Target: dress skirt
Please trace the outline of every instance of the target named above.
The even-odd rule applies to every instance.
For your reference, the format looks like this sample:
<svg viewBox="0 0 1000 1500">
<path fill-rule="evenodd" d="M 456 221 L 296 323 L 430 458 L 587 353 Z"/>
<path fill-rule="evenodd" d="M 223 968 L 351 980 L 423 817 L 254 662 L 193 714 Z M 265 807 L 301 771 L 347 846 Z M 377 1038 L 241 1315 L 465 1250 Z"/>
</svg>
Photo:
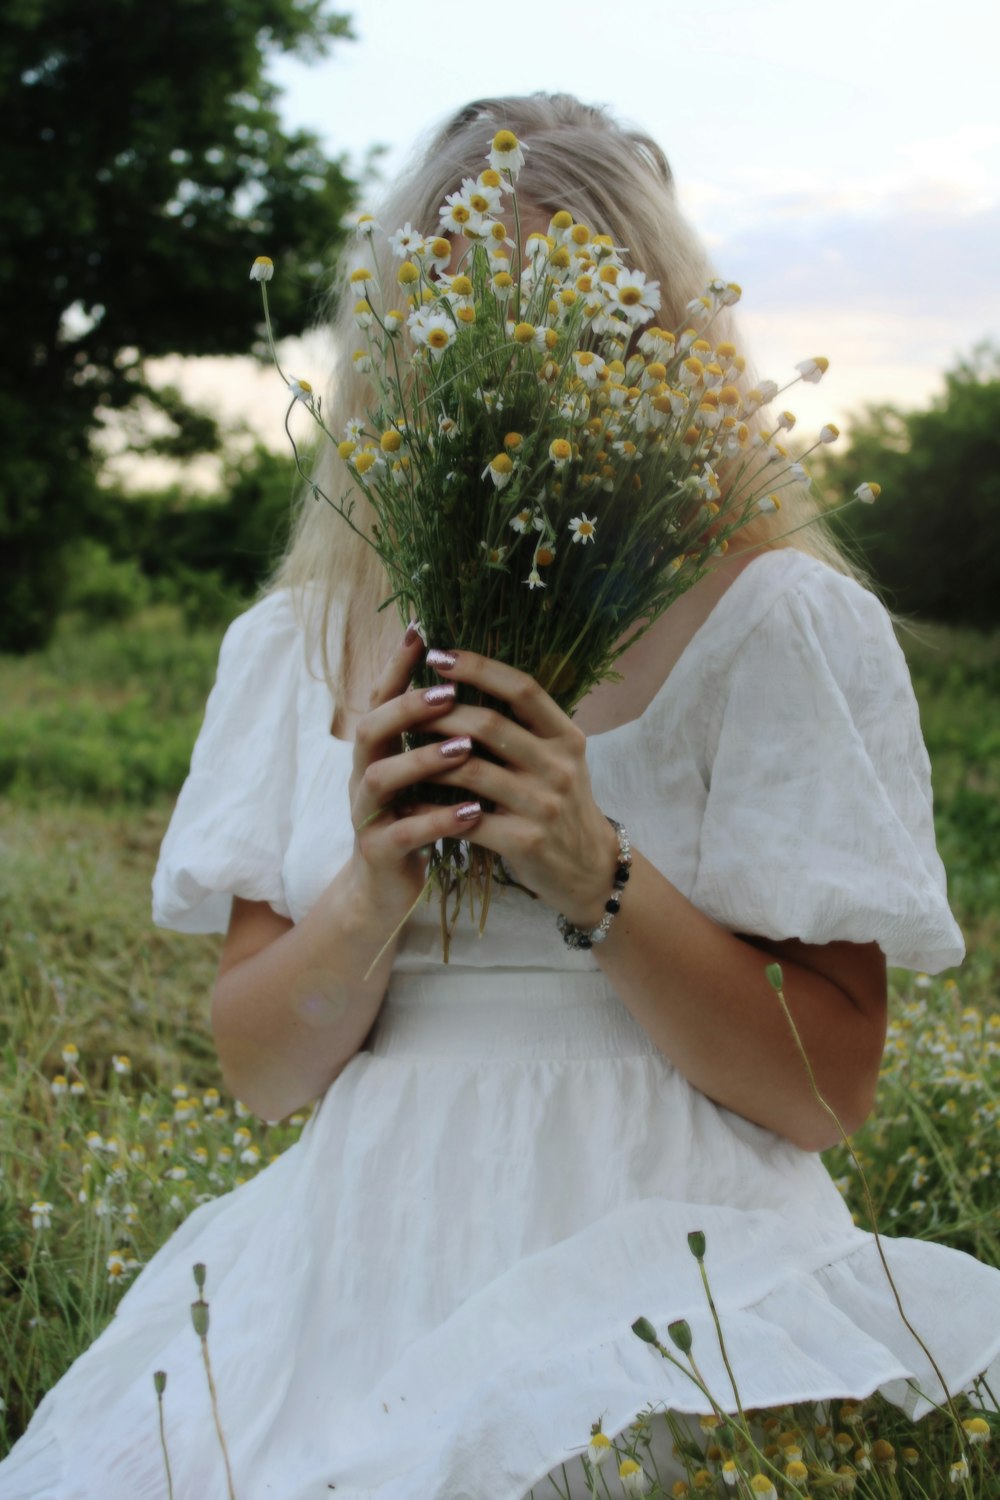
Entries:
<svg viewBox="0 0 1000 1500">
<path fill-rule="evenodd" d="M 566 1464 L 574 1497 L 587 1494 L 580 1459 L 595 1421 L 612 1437 L 651 1404 L 685 1414 L 708 1409 L 693 1381 L 630 1331 L 637 1317 L 649 1318 L 662 1339 L 671 1320 L 688 1320 L 700 1369 L 721 1407 L 735 1404 L 687 1234 L 705 1232 L 705 1263 L 744 1408 L 867 1394 L 877 1389 L 918 1417 L 942 1394 L 926 1356 L 902 1323 L 872 1236 L 858 1230 L 819 1158 L 708 1101 L 669 1064 L 599 974 L 497 968 L 396 975 L 368 1046 L 337 1077 L 292 1149 L 241 1188 L 196 1210 L 138 1276 L 108 1329 L 44 1399 L 29 1430 L 0 1470 L 3 1500 L 161 1500 L 166 1492 L 152 1373 L 166 1370 L 165 1423 L 176 1500 L 227 1493 L 199 1343 L 191 1327 L 192 1265 L 206 1264 L 210 1356 L 238 1499 L 242 1500 L 506 1500 L 554 1493 L 545 1476 Z M 904 1307 L 955 1392 L 964 1388 L 1000 1354 L 1000 1274 L 958 1251 L 911 1240 L 883 1242 Z M 671 1475 L 666 1423 L 654 1452 Z"/>
</svg>

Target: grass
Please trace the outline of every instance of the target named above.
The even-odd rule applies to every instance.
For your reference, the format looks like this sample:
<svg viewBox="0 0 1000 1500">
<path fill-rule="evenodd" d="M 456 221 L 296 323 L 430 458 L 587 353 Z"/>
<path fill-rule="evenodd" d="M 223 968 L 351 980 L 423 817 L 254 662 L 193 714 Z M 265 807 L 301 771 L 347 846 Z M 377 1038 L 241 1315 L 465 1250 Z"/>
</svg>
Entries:
<svg viewBox="0 0 1000 1500">
<path fill-rule="evenodd" d="M 86 631 L 79 620 L 65 620 L 51 648 L 34 658 L 0 661 L 0 695 L 9 708 L 0 743 L 0 1357 L 0 1453 L 15 1440 L 40 1396 L 105 1325 L 128 1281 L 195 1204 L 261 1169 L 297 1136 L 300 1119 L 269 1128 L 248 1117 L 221 1087 L 206 1015 L 221 940 L 164 933 L 150 925 L 148 883 L 214 674 L 219 631 L 181 632 L 177 616 L 160 607 L 123 626 Z M 1000 824 L 1000 638 L 929 629 L 904 637 L 934 768 L 939 843 L 971 955 L 960 973 L 935 980 L 894 972 L 892 1019 L 876 1114 L 855 1140 L 883 1231 L 954 1244 L 1000 1267 L 997 1202 L 1000 1038 L 997 844 Z M 852 1467 L 857 1495 L 996 1497 L 1000 1486 L 986 1447 L 967 1448 L 970 1480 L 950 1481 L 963 1441 L 941 1415 L 907 1433 L 902 1416 L 876 1397 L 849 1428 L 851 1451 L 834 1443 L 842 1423 L 836 1410 L 758 1414 L 752 1440 L 762 1453 L 793 1429 L 802 1436 L 815 1494 L 848 1492 L 842 1465 Z M 744 1437 L 726 1447 L 709 1432 L 687 1480 L 693 1493 L 750 1494 L 722 1483 L 722 1466 Z M 856 1171 L 843 1147 L 826 1154 L 829 1167 L 861 1224 L 869 1225 Z M 616 1463 L 644 1460 L 642 1420 L 615 1442 Z M 776 1476 L 778 1494 L 804 1493 Z M 894 1473 L 880 1444 L 891 1444 L 898 1462 Z"/>
</svg>

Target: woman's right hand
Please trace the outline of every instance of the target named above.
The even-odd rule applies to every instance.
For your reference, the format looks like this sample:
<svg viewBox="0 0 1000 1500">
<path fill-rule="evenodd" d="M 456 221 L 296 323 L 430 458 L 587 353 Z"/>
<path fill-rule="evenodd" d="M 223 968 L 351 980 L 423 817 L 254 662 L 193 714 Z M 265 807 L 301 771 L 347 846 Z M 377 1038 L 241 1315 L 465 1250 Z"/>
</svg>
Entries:
<svg viewBox="0 0 1000 1500">
<path fill-rule="evenodd" d="M 424 649 L 419 633 L 412 625 L 390 658 L 372 692 L 369 712 L 358 722 L 349 790 L 352 823 L 356 833 L 354 855 L 358 878 L 366 885 L 371 901 L 379 907 L 411 905 L 426 880 L 426 848 L 445 836 L 462 837 L 478 822 L 480 806 L 471 800 L 456 806 L 440 806 L 407 799 L 406 790 L 462 765 L 473 749 L 469 740 L 446 740 L 404 752 L 401 737 L 405 731 L 428 729 L 454 705 L 455 684 L 440 684 L 428 689 L 411 689 L 409 684 Z"/>
</svg>

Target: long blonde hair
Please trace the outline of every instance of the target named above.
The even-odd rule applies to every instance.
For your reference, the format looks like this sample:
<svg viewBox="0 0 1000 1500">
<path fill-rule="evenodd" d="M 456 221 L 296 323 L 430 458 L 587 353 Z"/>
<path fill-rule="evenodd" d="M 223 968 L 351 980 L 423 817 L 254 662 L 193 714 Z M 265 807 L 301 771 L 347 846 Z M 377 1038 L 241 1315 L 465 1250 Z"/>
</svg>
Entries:
<svg viewBox="0 0 1000 1500">
<path fill-rule="evenodd" d="M 701 295 L 715 272 L 698 237 L 678 208 L 671 169 L 661 149 L 649 136 L 619 124 L 602 108 L 585 105 L 571 95 L 538 93 L 525 97 L 482 99 L 469 104 L 442 126 L 389 191 L 374 215 L 384 233 L 363 242 L 363 259 L 387 287 L 394 283 L 394 263 L 385 235 L 408 223 L 424 234 L 436 232 L 440 204 L 465 179 L 482 171 L 491 137 L 500 128 L 510 128 L 528 148 L 517 186 L 519 199 L 550 215 L 562 209 L 628 249 L 629 263 L 660 284 L 662 302 L 657 322 L 667 329 L 684 327 L 688 301 Z M 310 628 L 319 632 L 323 670 L 336 702 L 340 699 L 346 662 L 365 650 L 374 675 L 383 638 L 397 623 L 393 609 L 374 614 L 388 588 L 378 554 L 322 501 L 314 498 L 313 484 L 339 502 L 350 492 L 357 524 L 364 529 L 375 518 L 363 492 L 351 488 L 345 466 L 330 443 L 325 441 L 315 460 L 311 484 L 303 486 L 288 546 L 261 592 L 290 588 L 298 602 L 311 582 L 318 610 L 310 611 Z M 740 532 L 746 546 L 793 546 L 814 555 L 842 573 L 858 576 L 820 519 L 818 505 L 804 483 L 784 485 L 780 513 L 762 514 Z M 350 417 L 363 417 L 372 400 L 371 389 L 350 358 L 359 341 L 353 317 L 353 298 L 335 289 L 320 318 L 333 335 L 334 361 L 324 405 L 329 429 L 339 437 Z M 711 325 L 713 338 L 738 343 L 731 312 L 724 308 Z M 331 660 L 328 623 L 335 607 L 347 623 Z M 748 391 L 757 381 L 749 362 L 741 381 Z M 747 424 L 759 431 L 766 425 L 762 411 Z"/>
</svg>

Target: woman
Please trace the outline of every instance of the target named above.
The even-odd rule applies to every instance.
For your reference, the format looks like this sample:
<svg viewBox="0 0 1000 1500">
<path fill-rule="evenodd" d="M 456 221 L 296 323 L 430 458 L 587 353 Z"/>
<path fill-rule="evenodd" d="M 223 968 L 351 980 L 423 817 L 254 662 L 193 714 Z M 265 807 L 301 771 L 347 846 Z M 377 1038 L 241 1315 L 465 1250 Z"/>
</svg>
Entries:
<svg viewBox="0 0 1000 1500">
<path fill-rule="evenodd" d="M 223 1073 L 234 1092 L 266 1119 L 322 1098 L 299 1143 L 245 1187 L 196 1211 L 137 1280 L 111 1327 L 50 1394 L 1 1474 L 4 1497 L 159 1497 L 164 1484 L 152 1392 L 153 1371 L 167 1371 L 167 1431 L 176 1497 L 222 1492 L 224 1465 L 188 1316 L 193 1262 L 207 1265 L 213 1368 L 236 1494 L 245 1497 L 518 1500 L 527 1493 L 588 1493 L 580 1457 L 595 1421 L 615 1435 L 650 1401 L 681 1414 L 707 1409 L 693 1382 L 630 1332 L 635 1318 L 689 1322 L 701 1371 L 723 1407 L 733 1400 L 687 1236 L 705 1233 L 708 1269 L 744 1406 L 883 1392 L 918 1415 L 943 1394 L 925 1352 L 902 1324 L 872 1237 L 857 1230 L 816 1154 L 838 1136 L 812 1092 L 765 970 L 775 960 L 820 1089 L 849 1131 L 871 1111 L 886 1025 L 886 961 L 936 972 L 963 957 L 933 839 L 928 764 L 904 661 L 885 613 L 816 527 L 779 537 L 811 512 L 804 492 L 776 518 L 766 517 L 620 661 L 624 681 L 592 691 L 571 721 L 523 672 L 434 640 L 435 689 L 409 687 L 425 647 L 416 627 L 387 644 L 378 567 L 327 508 L 305 501 L 290 550 L 267 593 L 227 631 L 214 690 L 154 879 L 154 920 L 186 932 L 227 931 L 211 1013 Z M 382 211 L 383 224 L 431 225 L 446 194 L 479 168 L 490 135 L 507 125 L 530 146 L 518 193 L 541 223 L 560 207 L 611 235 L 664 290 L 663 325 L 678 326 L 710 269 L 675 205 L 668 166 L 655 144 L 567 97 L 475 103 L 449 123 Z M 886 1248 L 903 1303 L 953 1391 L 962 1390 L 1000 1350 L 1000 1275 L 956 1251 L 898 1240 Z M 455 833 L 505 857 L 521 885 L 495 894 L 484 937 L 459 924 L 445 969 L 436 911 L 418 906 L 366 978 L 370 963 L 422 889 L 427 844 Z M 599 925 L 613 883 L 622 900 L 601 944 L 570 947 L 555 921 L 585 934 Z M 456 701 L 455 684 L 472 685 L 511 705 L 512 721 Z M 468 794 L 456 808 L 423 805 L 413 789 L 430 778 Z M 366 393 L 341 372 L 332 423 L 364 410 Z M 671 1441 L 664 1423 L 651 1450 L 669 1483 Z M 400 735 L 433 728 L 436 741 L 403 755 Z M 325 454 L 316 480 L 330 493 L 335 461 Z M 351 352 L 348 311 L 338 336 L 345 367 Z"/>
</svg>

